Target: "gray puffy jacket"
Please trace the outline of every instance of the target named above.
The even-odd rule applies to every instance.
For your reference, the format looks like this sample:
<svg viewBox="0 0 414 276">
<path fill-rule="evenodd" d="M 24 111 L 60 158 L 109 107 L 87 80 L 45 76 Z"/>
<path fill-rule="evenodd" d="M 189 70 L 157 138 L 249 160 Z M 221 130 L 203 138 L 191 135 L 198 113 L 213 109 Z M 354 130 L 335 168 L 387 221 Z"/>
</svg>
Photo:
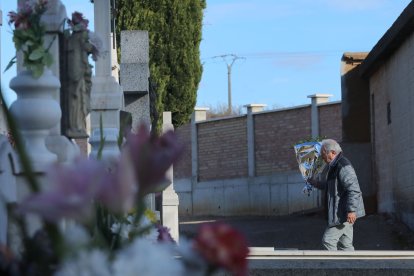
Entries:
<svg viewBox="0 0 414 276">
<path fill-rule="evenodd" d="M 330 227 L 341 224 L 347 221 L 347 214 L 350 212 L 356 212 L 357 219 L 365 215 L 365 211 L 361 191 L 355 171 L 349 160 L 340 153 L 337 157 L 328 167 L 327 176 L 325 173 L 325 181 L 318 181 L 314 183 L 317 188 L 326 190 L 326 199 L 325 205 L 327 209 L 328 225 Z"/>
</svg>

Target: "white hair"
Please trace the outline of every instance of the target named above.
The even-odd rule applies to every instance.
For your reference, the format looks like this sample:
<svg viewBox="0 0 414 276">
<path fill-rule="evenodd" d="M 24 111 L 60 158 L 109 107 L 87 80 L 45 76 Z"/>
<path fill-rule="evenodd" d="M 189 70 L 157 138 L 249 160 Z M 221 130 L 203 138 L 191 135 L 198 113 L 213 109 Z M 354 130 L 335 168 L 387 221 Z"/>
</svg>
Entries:
<svg viewBox="0 0 414 276">
<path fill-rule="evenodd" d="M 328 152 L 331 151 L 335 151 L 336 154 L 340 154 L 338 153 L 342 152 L 342 149 L 338 143 L 338 142 L 332 139 L 325 139 L 321 141 L 322 147 L 323 148 Z"/>
</svg>

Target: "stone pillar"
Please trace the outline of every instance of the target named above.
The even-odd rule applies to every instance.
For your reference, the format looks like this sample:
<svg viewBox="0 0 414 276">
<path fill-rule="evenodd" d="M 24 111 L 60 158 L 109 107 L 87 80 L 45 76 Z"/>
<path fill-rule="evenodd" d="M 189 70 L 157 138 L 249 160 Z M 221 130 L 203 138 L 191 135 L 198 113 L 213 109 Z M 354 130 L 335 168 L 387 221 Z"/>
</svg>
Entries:
<svg viewBox="0 0 414 276">
<path fill-rule="evenodd" d="M 63 34 L 63 30 L 64 24 L 62 24 L 67 17 L 66 9 L 60 0 L 50 0 L 48 4 L 48 9 L 41 19 L 45 24 L 47 33 L 45 37 L 45 46 L 51 45 L 49 51 L 55 60 L 50 68 L 54 75 L 60 79 L 60 50 L 59 41 Z M 79 149 L 77 145 L 71 142 L 65 137 L 61 135 L 61 124 L 60 121 L 55 127 L 50 130 L 50 134 L 46 139 L 46 145 L 49 150 L 55 154 L 56 154 L 60 163 L 70 163 L 75 157 L 79 155 Z M 60 89 L 57 89 L 52 97 L 60 104 Z"/>
<path fill-rule="evenodd" d="M 250 177 L 254 177 L 255 175 L 255 152 L 254 131 L 254 124 L 253 113 L 263 111 L 263 108 L 267 105 L 263 104 L 249 104 L 244 106 L 247 110 L 247 137 L 248 159 L 248 176 Z"/>
<path fill-rule="evenodd" d="M 194 186 L 198 181 L 198 143 L 197 122 L 198 122 L 206 120 L 206 113 L 209 109 L 210 108 L 196 107 L 195 108 L 191 118 L 191 141 L 192 171 L 192 182 Z"/>
<path fill-rule="evenodd" d="M 309 95 L 308 98 L 311 98 L 311 122 L 312 138 L 315 138 L 319 136 L 319 121 L 318 104 L 325 103 L 329 101 L 329 97 L 333 96 L 330 94 L 312 94 L 314 95 Z"/>
<path fill-rule="evenodd" d="M 59 40 L 57 36 L 64 31 L 62 23 L 66 16 L 66 10 L 64 5 L 58 0 L 50 0 L 48 3 L 48 9 L 42 18 L 46 28 L 46 35 L 44 41 L 44 47 L 50 47 L 49 50 L 53 58 L 53 63 L 50 69 L 52 74 L 47 77 L 49 79 L 48 83 L 54 83 L 51 93 L 54 101 L 59 103 L 60 97 L 60 93 L 59 88 L 60 84 L 57 78 L 59 78 L 59 59 L 60 55 L 59 50 Z M 25 175 L 27 172 L 23 170 L 16 155 L 9 155 L 12 166 L 15 179 L 16 197 L 16 201 L 19 202 L 25 197 L 31 193 Z M 59 118 L 53 128 L 49 130 L 49 135 L 46 139 L 46 146 L 49 151 L 57 155 L 58 163 L 68 159 L 63 158 L 61 153 L 66 150 L 70 151 L 72 148 L 68 146 L 69 149 L 65 148 L 65 142 L 69 143 L 64 137 L 60 136 L 60 129 Z M 44 189 L 48 183 L 44 178 L 44 174 L 47 167 L 51 163 L 53 158 L 48 161 L 40 162 L 37 153 L 35 155 L 32 149 L 27 148 L 28 153 L 36 156 L 32 165 L 36 177 L 41 189 Z M 27 222 L 27 228 L 29 235 L 34 234 L 41 226 L 39 218 L 33 215 L 26 216 Z M 18 233 L 11 224 L 13 229 L 9 231 L 9 236 L 11 240 L 10 247 L 17 251 L 20 245 L 20 238 Z M 22 61 L 23 56 L 20 51 L 17 55 L 17 69 L 18 75 L 23 70 Z M 54 107 L 48 110 L 55 110 L 55 115 L 60 112 L 60 108 L 54 109 Z M 45 111 L 44 103 L 39 103 L 41 108 Z M 16 85 L 22 85 L 22 81 L 17 81 Z M 18 4 L 22 4 L 24 0 L 18 0 Z M 51 103 L 50 100 L 48 106 L 50 107 Z"/>
<path fill-rule="evenodd" d="M 177 242 L 179 241 L 179 226 L 178 211 L 179 199 L 177 194 L 174 189 L 173 180 L 173 165 L 167 172 L 167 179 L 171 180 L 171 184 L 162 192 L 162 208 L 161 212 L 162 218 L 162 225 L 170 229 L 170 233 L 173 239 Z M 174 129 L 172 122 L 171 112 L 163 112 L 163 133 Z"/>
<path fill-rule="evenodd" d="M 191 186 L 192 195 L 195 191 L 196 186 L 198 182 L 198 137 L 197 122 L 205 121 L 207 117 L 207 112 L 210 108 L 195 107 L 194 111 L 191 117 L 191 167 L 192 169 Z M 193 214 L 194 203 L 194 199 L 193 194 L 191 197 L 191 214 Z"/>
<path fill-rule="evenodd" d="M 119 84 L 119 76 L 120 68 L 118 63 L 117 50 L 117 44 L 116 37 L 114 33 L 111 33 L 111 51 L 112 75 Z"/>
<path fill-rule="evenodd" d="M 96 158 L 98 153 L 99 147 L 102 142 L 101 135 L 105 139 L 102 154 L 102 159 L 108 162 L 115 161 L 120 153 L 117 143 L 120 125 L 120 110 L 122 107 L 122 89 L 116 80 L 112 75 L 111 54 L 111 41 L 110 18 L 110 0 L 94 0 L 94 22 L 95 32 L 102 40 L 102 50 L 100 58 L 95 62 L 95 75 L 92 80 L 91 103 L 91 112 L 90 116 L 91 124 L 91 136 L 88 142 L 92 145 L 92 150 L 90 156 Z M 102 134 L 100 128 L 100 123 L 102 120 Z"/>
</svg>

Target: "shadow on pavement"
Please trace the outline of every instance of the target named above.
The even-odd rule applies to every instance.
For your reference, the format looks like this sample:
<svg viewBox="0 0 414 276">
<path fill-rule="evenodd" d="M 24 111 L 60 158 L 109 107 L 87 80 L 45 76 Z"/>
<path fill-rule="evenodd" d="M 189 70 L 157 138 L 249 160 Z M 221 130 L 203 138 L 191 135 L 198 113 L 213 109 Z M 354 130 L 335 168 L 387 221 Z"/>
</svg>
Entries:
<svg viewBox="0 0 414 276">
<path fill-rule="evenodd" d="M 249 216 L 239 217 L 212 217 L 180 218 L 180 234 L 189 237 L 194 237 L 199 226 L 203 223 L 216 222 L 220 221 L 230 224 L 244 234 L 250 247 L 274 247 L 278 249 L 321 250 L 321 240 L 326 224 L 324 216 L 322 212 L 314 212 L 306 214 L 301 214 L 279 217 Z M 405 225 L 396 221 L 396 220 L 381 214 L 373 214 L 362 218 L 357 221 L 354 227 L 354 246 L 356 250 L 414 250 L 414 233 L 409 230 Z"/>
</svg>

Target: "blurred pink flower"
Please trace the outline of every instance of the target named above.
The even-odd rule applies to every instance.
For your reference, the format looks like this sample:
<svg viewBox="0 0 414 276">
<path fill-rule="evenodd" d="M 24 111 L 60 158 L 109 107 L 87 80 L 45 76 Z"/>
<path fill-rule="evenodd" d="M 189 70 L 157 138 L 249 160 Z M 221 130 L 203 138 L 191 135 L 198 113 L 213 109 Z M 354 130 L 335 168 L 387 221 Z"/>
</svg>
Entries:
<svg viewBox="0 0 414 276">
<path fill-rule="evenodd" d="M 47 8 L 48 0 L 38 0 L 36 1 L 25 1 L 23 4 L 19 5 L 17 12 L 11 11 L 8 14 L 9 19 L 8 23 L 13 24 L 14 22 L 15 29 L 28 30 L 31 26 L 31 22 L 36 22 L 41 18 L 37 18 L 44 13 Z"/>
<path fill-rule="evenodd" d="M 130 167 L 130 162 L 123 157 L 115 172 L 111 173 L 104 167 L 104 164 L 94 160 L 79 160 L 70 166 L 55 166 L 47 176 L 53 186 L 48 190 L 30 196 L 21 203 L 20 211 L 26 213 L 35 213 L 43 217 L 49 221 L 55 222 L 62 218 L 70 218 L 80 220 L 88 219 L 92 212 L 94 200 L 102 204 L 110 210 L 117 213 L 122 213 L 131 210 L 135 202 L 137 189 L 134 176 L 131 176 L 129 171 L 120 169 Z"/>
<path fill-rule="evenodd" d="M 8 23 L 10 24 L 14 24 L 15 29 L 26 30 L 30 28 L 30 25 L 29 18 L 32 11 L 31 9 L 22 9 L 17 12 L 11 11 L 8 14 L 9 19 Z"/>
<path fill-rule="evenodd" d="M 46 33 L 46 29 L 44 23 L 40 19 L 47 10 L 47 0 L 25 0 L 20 4 L 17 12 L 11 11 L 8 14 L 9 19 L 8 21 L 9 25 L 14 24 L 13 36 L 13 40 L 16 50 L 22 52 L 23 56 L 22 63 L 23 66 L 32 73 L 33 77 L 38 78 L 43 74 L 45 67 L 49 67 L 53 62 L 53 57 L 44 44 L 44 37 Z M 15 62 L 15 56 L 9 62 L 5 70 L 8 70 Z"/>
<path fill-rule="evenodd" d="M 108 173 L 103 165 L 93 160 L 79 160 L 72 166 L 54 166 L 52 170 L 47 174 L 51 186 L 50 189 L 33 194 L 23 200 L 19 207 L 19 211 L 23 213 L 33 213 L 37 214 L 51 222 L 55 222 L 63 218 L 68 218 L 82 221 L 89 218 L 92 214 L 93 206 L 93 200 L 104 180 L 108 178 Z"/>
<path fill-rule="evenodd" d="M 122 153 L 120 161 L 117 167 L 113 173 L 107 175 L 102 184 L 98 191 L 96 199 L 112 211 L 118 213 L 122 213 L 130 211 L 133 207 L 135 202 L 137 191 L 137 187 L 135 177 L 130 160 L 129 155 L 123 154 Z"/>
<path fill-rule="evenodd" d="M 242 234 L 227 224 L 219 223 L 207 224 L 202 225 L 194 242 L 194 247 L 209 264 L 227 269 L 234 275 L 238 275 L 240 276 L 247 275 L 248 269 L 247 262 L 247 258 L 249 251 L 246 240 Z"/>
<path fill-rule="evenodd" d="M 151 136 L 148 128 L 144 124 L 140 126 L 137 134 L 131 133 L 128 135 L 127 142 L 127 150 L 131 156 L 132 161 L 139 187 L 138 190 L 139 196 L 144 196 L 149 193 L 156 192 L 163 190 L 169 183 L 166 178 L 166 172 L 175 161 L 177 161 L 182 152 L 183 148 L 178 142 L 173 131 L 166 132 L 166 133 L 159 137 Z"/>
<path fill-rule="evenodd" d="M 69 218 L 79 220 L 88 219 L 92 212 L 93 204 L 95 200 L 114 212 L 123 213 L 131 210 L 137 200 L 149 193 L 154 192 L 163 188 L 161 184 L 166 183 L 165 175 L 167 170 L 178 157 L 181 152 L 181 148 L 177 143 L 172 132 L 167 133 L 160 137 L 151 137 L 147 128 L 142 126 L 137 134 L 130 134 L 128 146 L 123 150 L 117 167 L 110 173 L 103 164 L 95 160 L 77 160 L 72 166 L 54 166 L 47 176 L 52 186 L 47 190 L 31 195 L 20 204 L 20 211 L 24 213 L 35 213 L 49 221 L 55 222 L 62 218 Z M 137 191 L 140 197 L 137 198 Z"/>
<path fill-rule="evenodd" d="M 83 30 L 87 31 L 88 29 L 89 20 L 86 19 L 82 13 L 76 11 L 72 13 L 72 19 L 68 19 L 68 23 L 74 31 L 83 31 Z"/>
</svg>

